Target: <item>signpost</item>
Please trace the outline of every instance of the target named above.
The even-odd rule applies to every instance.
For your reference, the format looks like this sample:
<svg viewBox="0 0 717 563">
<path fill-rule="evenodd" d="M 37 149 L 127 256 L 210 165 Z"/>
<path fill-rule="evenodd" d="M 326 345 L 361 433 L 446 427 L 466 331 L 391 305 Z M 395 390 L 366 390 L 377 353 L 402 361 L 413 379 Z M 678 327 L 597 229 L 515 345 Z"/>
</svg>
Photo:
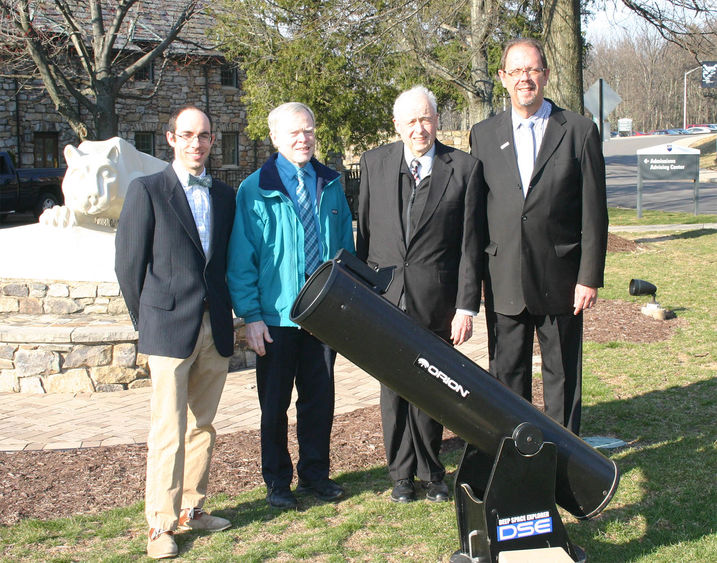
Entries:
<svg viewBox="0 0 717 563">
<path fill-rule="evenodd" d="M 605 116 L 613 111 L 622 100 L 620 96 L 600 77 L 585 93 L 584 96 L 584 105 L 593 115 L 596 118 L 600 133 L 601 139 L 605 141 L 604 127 Z"/>
<path fill-rule="evenodd" d="M 638 162 L 637 201 L 637 217 L 642 218 L 642 196 L 643 180 L 694 180 L 694 214 L 698 215 L 699 199 L 699 164 L 700 150 L 672 144 L 664 144 L 636 150 Z"/>
</svg>

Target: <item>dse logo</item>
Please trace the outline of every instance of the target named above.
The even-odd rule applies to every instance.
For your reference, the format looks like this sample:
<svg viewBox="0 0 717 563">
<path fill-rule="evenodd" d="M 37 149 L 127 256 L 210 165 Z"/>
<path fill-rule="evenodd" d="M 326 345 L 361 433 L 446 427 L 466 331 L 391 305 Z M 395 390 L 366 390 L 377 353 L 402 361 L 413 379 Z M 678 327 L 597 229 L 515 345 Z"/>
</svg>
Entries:
<svg viewBox="0 0 717 563">
<path fill-rule="evenodd" d="M 515 539 L 544 534 L 552 532 L 552 517 L 544 517 L 544 518 L 511 524 L 499 525 L 497 528 L 498 541 L 502 541 Z"/>
</svg>

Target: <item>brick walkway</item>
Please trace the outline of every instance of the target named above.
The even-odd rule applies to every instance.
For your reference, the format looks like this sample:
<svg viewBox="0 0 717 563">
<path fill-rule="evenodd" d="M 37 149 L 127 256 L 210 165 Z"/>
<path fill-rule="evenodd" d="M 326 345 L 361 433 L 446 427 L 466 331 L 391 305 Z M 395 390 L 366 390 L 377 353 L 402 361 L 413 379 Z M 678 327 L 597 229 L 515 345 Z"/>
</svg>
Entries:
<svg viewBox="0 0 717 563">
<path fill-rule="evenodd" d="M 139 443 L 144 443 L 148 432 L 150 389 L 136 389 L 106 393 L 52 394 L 39 395 L 11 393 L 0 393 L 0 451 L 63 449 Z M 214 424 L 219 435 L 259 427 L 260 411 L 255 386 L 255 370 L 242 370 L 229 374 Z M 336 414 L 350 412 L 359 408 L 378 404 L 379 382 L 340 356 L 336 366 Z M 457 349 L 487 370 L 487 341 L 483 314 L 475 319 L 473 338 Z M 295 422 L 295 409 L 292 403 L 289 413 L 290 423 Z"/>
</svg>

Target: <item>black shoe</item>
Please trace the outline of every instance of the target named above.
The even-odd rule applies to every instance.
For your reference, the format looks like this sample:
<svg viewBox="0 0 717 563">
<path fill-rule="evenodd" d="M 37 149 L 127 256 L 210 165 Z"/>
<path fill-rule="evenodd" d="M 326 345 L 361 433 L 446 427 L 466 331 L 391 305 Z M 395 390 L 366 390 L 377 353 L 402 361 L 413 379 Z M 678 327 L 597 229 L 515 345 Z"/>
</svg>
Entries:
<svg viewBox="0 0 717 563">
<path fill-rule="evenodd" d="M 444 502 L 449 500 L 449 490 L 447 486 L 442 479 L 439 481 L 432 481 L 427 484 L 427 488 L 426 499 L 432 502 Z"/>
<path fill-rule="evenodd" d="M 297 509 L 297 501 L 294 495 L 288 487 L 268 487 L 267 500 L 269 505 L 275 508 L 286 509 Z"/>
<path fill-rule="evenodd" d="M 330 479 L 327 478 L 314 481 L 307 481 L 299 479 L 298 485 L 296 489 L 296 493 L 312 493 L 318 498 L 325 501 L 330 501 L 338 499 L 344 496 L 345 492 L 342 487 Z"/>
<path fill-rule="evenodd" d="M 391 494 L 391 499 L 393 502 L 406 503 L 416 500 L 416 495 L 413 479 L 401 479 L 396 482 Z"/>
</svg>

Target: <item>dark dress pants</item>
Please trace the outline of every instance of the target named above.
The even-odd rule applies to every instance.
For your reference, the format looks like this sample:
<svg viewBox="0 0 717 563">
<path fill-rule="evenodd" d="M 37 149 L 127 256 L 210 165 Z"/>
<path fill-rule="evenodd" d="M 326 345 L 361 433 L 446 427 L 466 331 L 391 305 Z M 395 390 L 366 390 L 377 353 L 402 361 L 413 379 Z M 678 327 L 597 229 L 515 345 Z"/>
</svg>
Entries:
<svg viewBox="0 0 717 563">
<path fill-rule="evenodd" d="M 390 478 L 394 481 L 416 477 L 423 481 L 439 481 L 445 477 L 445 468 L 439 458 L 439 454 L 443 435 L 443 426 L 419 409 L 385 386 L 381 384 L 380 403 L 384 442 Z M 449 340 L 450 333 L 435 333 L 445 340 Z"/>
<path fill-rule="evenodd" d="M 262 474 L 267 487 L 288 487 L 292 481 L 293 471 L 287 440 L 288 424 L 287 412 L 291 399 L 294 383 L 297 390 L 297 437 L 299 448 L 297 472 L 300 479 L 310 481 L 325 479 L 329 474 L 329 445 L 334 413 L 334 367 L 336 352 L 301 328 L 269 326 L 269 331 L 274 343 L 266 343 L 266 354 L 262 357 L 258 356 L 256 366 L 257 386 L 261 410 L 261 440 Z"/>
<path fill-rule="evenodd" d="M 517 316 L 504 315 L 486 310 L 490 373 L 515 392 L 527 400 L 532 401 L 532 364 L 533 334 L 537 332 L 541 352 L 543 389 L 546 414 L 577 435 L 580 429 L 581 409 L 582 346 L 583 314 L 532 315 L 525 310 Z"/>
</svg>

